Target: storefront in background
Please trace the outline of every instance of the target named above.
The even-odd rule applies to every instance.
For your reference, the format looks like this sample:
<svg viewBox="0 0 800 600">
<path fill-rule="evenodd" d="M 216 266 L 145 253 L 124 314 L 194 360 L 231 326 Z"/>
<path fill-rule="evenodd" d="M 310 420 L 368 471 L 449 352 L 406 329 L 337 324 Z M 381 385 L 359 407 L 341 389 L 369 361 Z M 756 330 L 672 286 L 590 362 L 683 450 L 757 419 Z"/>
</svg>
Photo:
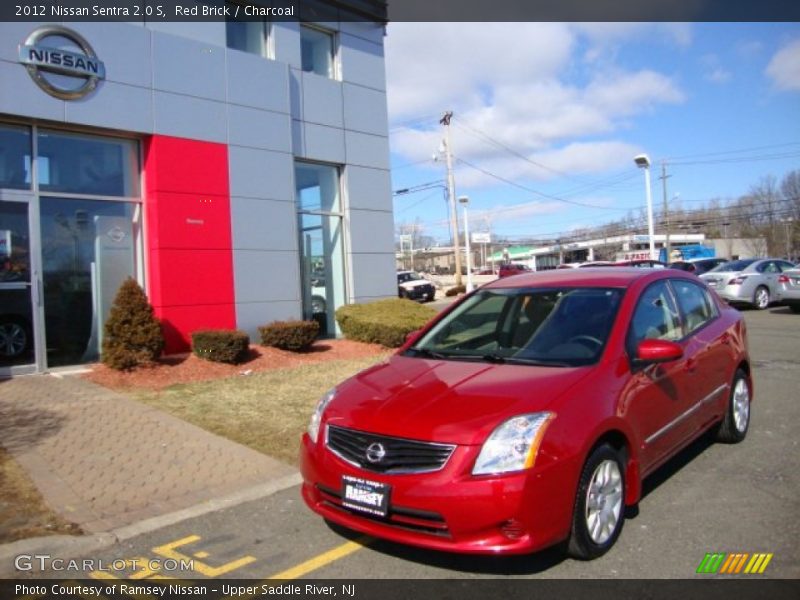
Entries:
<svg viewBox="0 0 800 600">
<path fill-rule="evenodd" d="M 257 327 L 277 319 L 313 318 L 320 322 L 326 336 L 337 335 L 333 313 L 339 305 L 395 295 L 394 261 L 382 24 L 348 20 L 319 23 L 281 22 L 0 24 L 0 376 L 97 361 L 103 337 L 103 324 L 120 283 L 131 275 L 144 286 L 164 329 L 168 352 L 187 351 L 191 332 L 203 328 L 241 328 L 257 340 Z"/>
</svg>

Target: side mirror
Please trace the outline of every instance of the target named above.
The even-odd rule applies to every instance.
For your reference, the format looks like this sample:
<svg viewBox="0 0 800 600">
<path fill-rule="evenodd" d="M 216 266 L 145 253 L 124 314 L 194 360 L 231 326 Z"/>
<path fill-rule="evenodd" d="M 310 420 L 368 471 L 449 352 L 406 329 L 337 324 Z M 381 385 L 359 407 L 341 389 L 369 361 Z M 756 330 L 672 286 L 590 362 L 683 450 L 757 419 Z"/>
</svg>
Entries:
<svg viewBox="0 0 800 600">
<path fill-rule="evenodd" d="M 683 348 L 678 344 L 671 341 L 656 339 L 646 339 L 639 343 L 637 348 L 635 360 L 639 363 L 651 364 L 668 362 L 680 359 L 683 355 Z"/>
</svg>

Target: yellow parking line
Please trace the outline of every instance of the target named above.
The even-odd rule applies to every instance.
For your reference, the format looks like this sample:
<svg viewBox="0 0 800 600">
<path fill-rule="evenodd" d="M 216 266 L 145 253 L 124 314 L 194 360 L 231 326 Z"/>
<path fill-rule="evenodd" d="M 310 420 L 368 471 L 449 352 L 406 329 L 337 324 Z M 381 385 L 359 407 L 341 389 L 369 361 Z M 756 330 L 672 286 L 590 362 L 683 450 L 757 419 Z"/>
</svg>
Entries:
<svg viewBox="0 0 800 600">
<path fill-rule="evenodd" d="M 367 546 L 372 542 L 373 539 L 365 536 L 343 544 L 293 567 L 273 575 L 267 579 L 295 579 L 300 577 L 347 556 Z"/>
</svg>

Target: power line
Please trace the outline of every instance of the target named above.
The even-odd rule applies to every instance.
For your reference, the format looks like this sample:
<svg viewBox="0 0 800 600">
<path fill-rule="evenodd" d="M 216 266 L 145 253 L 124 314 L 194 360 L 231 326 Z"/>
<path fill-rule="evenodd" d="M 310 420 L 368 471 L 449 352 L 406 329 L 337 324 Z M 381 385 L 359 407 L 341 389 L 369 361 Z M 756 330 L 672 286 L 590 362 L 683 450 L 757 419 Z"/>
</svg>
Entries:
<svg viewBox="0 0 800 600">
<path fill-rule="evenodd" d="M 548 199 L 573 205 L 589 208 L 612 210 L 626 210 L 628 209 L 594 205 L 567 199 L 562 197 L 551 195 L 515 182 L 493 173 L 466 160 L 461 158 L 456 158 L 457 162 L 464 164 L 484 174 L 507 184 Z"/>
<path fill-rule="evenodd" d="M 698 158 L 734 154 L 779 148 L 790 146 L 796 146 L 800 145 L 800 142 L 788 142 L 784 143 L 740 149 L 705 153 L 667 157 L 663 160 L 669 161 Z"/>
<path fill-rule="evenodd" d="M 798 152 L 792 152 L 776 154 L 770 154 L 754 156 L 738 157 L 689 161 L 666 161 L 671 166 L 677 165 L 681 166 L 696 165 L 718 164 L 739 163 L 754 162 L 768 160 L 776 160 L 780 159 L 800 157 L 800 151 Z"/>
</svg>

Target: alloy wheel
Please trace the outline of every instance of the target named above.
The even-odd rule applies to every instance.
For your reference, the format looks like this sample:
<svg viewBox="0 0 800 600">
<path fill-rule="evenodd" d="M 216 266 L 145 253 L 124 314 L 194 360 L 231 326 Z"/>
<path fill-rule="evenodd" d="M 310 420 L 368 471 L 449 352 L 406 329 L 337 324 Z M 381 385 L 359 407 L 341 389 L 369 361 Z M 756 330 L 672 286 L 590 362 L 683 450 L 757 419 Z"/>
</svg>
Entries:
<svg viewBox="0 0 800 600">
<path fill-rule="evenodd" d="M 744 379 L 738 379 L 735 386 L 733 394 L 733 417 L 735 426 L 738 432 L 743 433 L 748 427 L 750 408 L 750 398 L 748 385 Z"/>
<path fill-rule="evenodd" d="M 767 289 L 763 287 L 759 287 L 756 291 L 755 296 L 755 303 L 757 308 L 762 310 L 767 308 L 769 304 L 769 293 Z"/>
<path fill-rule="evenodd" d="M 617 462 L 610 460 L 604 460 L 598 465 L 593 474 L 587 490 L 585 518 L 588 533 L 594 543 L 600 545 L 609 540 L 616 530 L 621 517 L 622 509 L 622 477 Z"/>
<path fill-rule="evenodd" d="M 12 322 L 8 322 L 0 325 L 0 355 L 10 358 L 16 357 L 23 352 L 27 344 L 27 335 L 25 330 L 20 324 Z"/>
</svg>

